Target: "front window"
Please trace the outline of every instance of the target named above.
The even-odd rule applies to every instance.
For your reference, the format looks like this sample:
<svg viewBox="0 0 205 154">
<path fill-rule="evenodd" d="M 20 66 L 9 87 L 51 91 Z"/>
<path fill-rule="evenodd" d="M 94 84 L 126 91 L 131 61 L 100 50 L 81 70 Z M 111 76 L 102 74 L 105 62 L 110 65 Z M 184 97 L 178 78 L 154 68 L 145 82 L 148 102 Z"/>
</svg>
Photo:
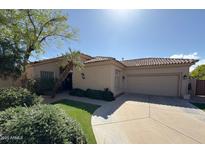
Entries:
<svg viewBox="0 0 205 154">
<path fill-rule="evenodd" d="M 54 79 L 54 72 L 48 71 L 40 71 L 40 78 L 43 79 Z"/>
</svg>

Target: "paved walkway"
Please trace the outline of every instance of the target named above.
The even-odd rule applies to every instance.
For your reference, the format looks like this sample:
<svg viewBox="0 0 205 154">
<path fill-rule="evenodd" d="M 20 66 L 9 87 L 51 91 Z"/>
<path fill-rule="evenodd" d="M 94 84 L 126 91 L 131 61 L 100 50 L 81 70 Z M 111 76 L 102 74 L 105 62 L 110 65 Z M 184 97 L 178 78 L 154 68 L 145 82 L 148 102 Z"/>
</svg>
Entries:
<svg viewBox="0 0 205 154">
<path fill-rule="evenodd" d="M 205 143 L 205 112 L 196 108 L 191 104 L 186 101 L 179 99 L 175 98 L 159 97 L 153 96 L 133 95 L 129 95 L 127 94 L 120 97 L 115 101 L 106 103 L 99 108 L 95 111 L 92 117 L 92 125 L 95 136 L 98 143 Z"/>
<path fill-rule="evenodd" d="M 84 97 L 78 97 L 69 95 L 68 92 L 64 92 L 64 93 L 57 94 L 55 98 L 51 98 L 51 96 L 47 96 L 43 95 L 42 97 L 43 97 L 45 102 L 47 103 L 51 103 L 56 102 L 60 100 L 65 99 L 71 100 L 78 101 L 85 103 L 96 104 L 94 105 L 99 105 L 101 106 L 106 104 L 110 102 L 107 102 L 99 100 L 91 99 Z"/>
</svg>

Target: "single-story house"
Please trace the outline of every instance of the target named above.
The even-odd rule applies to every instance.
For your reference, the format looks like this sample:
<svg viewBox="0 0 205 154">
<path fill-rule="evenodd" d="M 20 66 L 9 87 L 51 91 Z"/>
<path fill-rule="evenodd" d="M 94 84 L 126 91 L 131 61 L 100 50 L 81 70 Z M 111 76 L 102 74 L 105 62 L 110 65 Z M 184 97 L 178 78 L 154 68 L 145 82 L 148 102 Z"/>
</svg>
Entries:
<svg viewBox="0 0 205 154">
<path fill-rule="evenodd" d="M 74 69 L 71 76 L 69 74 L 68 80 L 72 83 L 72 88 L 89 89 L 103 90 L 106 88 L 113 92 L 115 96 L 119 95 L 122 93 L 134 93 L 154 95 L 167 96 L 183 96 L 188 93 L 188 85 L 189 67 L 197 62 L 197 60 L 191 59 L 184 59 L 162 58 L 149 58 L 135 59 L 119 61 L 114 58 L 110 57 L 103 57 L 101 56 L 93 57 L 82 53 L 81 56 L 82 61 L 85 65 L 84 69 L 80 71 Z M 46 77 L 58 78 L 60 72 L 59 68 L 61 64 L 62 57 L 58 57 L 56 58 L 48 59 L 34 62 L 30 63 L 27 68 L 27 77 L 33 79 L 37 78 Z"/>
</svg>

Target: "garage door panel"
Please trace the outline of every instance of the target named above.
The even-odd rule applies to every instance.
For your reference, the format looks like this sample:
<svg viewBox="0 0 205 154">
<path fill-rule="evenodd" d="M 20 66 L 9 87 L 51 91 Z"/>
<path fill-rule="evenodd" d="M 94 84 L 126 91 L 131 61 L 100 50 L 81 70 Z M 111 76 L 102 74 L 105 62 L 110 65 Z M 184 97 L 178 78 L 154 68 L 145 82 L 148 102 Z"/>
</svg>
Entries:
<svg viewBox="0 0 205 154">
<path fill-rule="evenodd" d="M 175 75 L 171 76 L 162 75 L 160 76 L 139 76 L 135 75 L 137 76 L 128 76 L 127 81 L 127 92 L 133 93 L 146 94 L 154 95 L 169 96 L 178 96 L 178 76 Z"/>
</svg>

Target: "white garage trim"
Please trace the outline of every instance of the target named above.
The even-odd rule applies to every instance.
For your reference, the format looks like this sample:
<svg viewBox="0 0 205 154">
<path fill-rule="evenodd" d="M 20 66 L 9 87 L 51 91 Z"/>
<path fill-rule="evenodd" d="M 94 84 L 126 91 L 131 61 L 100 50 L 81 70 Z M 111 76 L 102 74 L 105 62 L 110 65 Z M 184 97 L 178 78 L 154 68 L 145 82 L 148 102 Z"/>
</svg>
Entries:
<svg viewBox="0 0 205 154">
<path fill-rule="evenodd" d="M 150 86 L 152 86 L 152 83 L 156 86 L 156 84 L 153 78 L 153 83 L 152 80 L 152 79 L 148 80 L 145 78 L 153 77 L 156 77 L 155 80 L 159 80 L 161 76 L 164 82 L 165 84 L 166 82 L 166 78 L 163 78 L 164 77 L 166 76 L 167 78 L 167 83 L 170 80 L 174 81 L 175 85 L 174 87 L 174 84 L 172 88 L 176 87 L 176 91 L 175 95 L 173 91 L 172 95 L 170 91 L 170 94 L 165 94 L 167 93 L 161 94 L 165 96 L 165 95 L 169 96 L 170 95 L 180 96 L 181 85 L 180 82 L 180 73 L 147 73 L 143 74 L 139 73 L 141 74 L 127 74 L 127 92 L 140 93 L 136 86 L 136 90 L 134 87 L 131 88 L 130 86 L 134 86 L 135 82 L 137 85 L 137 78 L 142 81 L 142 82 L 139 83 L 142 83 L 141 87 L 143 87 L 143 82 L 144 82 L 145 82 L 145 87 L 144 89 L 145 93 L 143 94 L 146 94 L 146 90 L 148 94 L 151 94 L 149 91 L 149 85 L 147 85 L 146 84 L 146 80 L 152 82 L 148 82 L 151 83 Z M 160 95 L 160 91 L 159 94 L 155 93 L 152 95 Z M 134 77 L 136 77 L 136 82 L 133 80 L 135 80 Z M 132 83 L 129 83 L 129 79 L 130 81 Z M 175 82 L 175 77 L 176 77 L 176 81 Z M 143 80 L 143 76 L 144 77 L 144 81 Z M 147 91 L 146 89 L 147 86 Z M 170 86 L 172 86 L 171 84 Z M 152 91 L 151 89 L 150 91 Z M 142 89 L 143 91 L 143 88 Z M 136 91 L 138 92 L 135 92 Z"/>
</svg>

